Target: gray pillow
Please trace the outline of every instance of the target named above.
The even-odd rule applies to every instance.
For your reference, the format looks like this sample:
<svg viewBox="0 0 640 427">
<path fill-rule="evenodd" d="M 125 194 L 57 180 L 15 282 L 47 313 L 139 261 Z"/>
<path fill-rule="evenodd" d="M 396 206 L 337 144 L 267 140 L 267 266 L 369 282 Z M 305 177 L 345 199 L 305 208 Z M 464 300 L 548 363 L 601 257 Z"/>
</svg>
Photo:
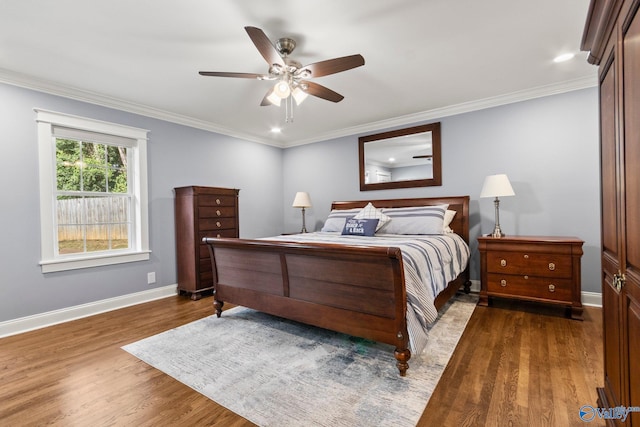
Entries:
<svg viewBox="0 0 640 427">
<path fill-rule="evenodd" d="M 379 230 L 379 233 L 391 234 L 438 235 L 443 234 L 445 212 L 448 207 L 447 203 L 442 205 L 437 205 L 416 207 L 394 208 L 383 208 L 382 212 L 390 218 L 390 221 Z"/>
</svg>

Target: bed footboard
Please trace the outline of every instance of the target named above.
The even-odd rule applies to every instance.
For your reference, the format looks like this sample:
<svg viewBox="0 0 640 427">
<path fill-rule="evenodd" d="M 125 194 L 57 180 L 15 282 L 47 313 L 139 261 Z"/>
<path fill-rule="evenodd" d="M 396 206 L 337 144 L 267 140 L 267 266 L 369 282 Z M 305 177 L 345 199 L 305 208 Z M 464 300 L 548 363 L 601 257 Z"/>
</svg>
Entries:
<svg viewBox="0 0 640 427">
<path fill-rule="evenodd" d="M 214 303 L 217 315 L 220 316 L 224 302 L 240 305 L 292 320 L 343 333 L 393 345 L 400 375 L 405 376 L 410 355 L 406 318 L 406 297 L 402 256 L 399 248 L 366 247 L 313 243 L 296 243 L 224 238 L 203 238 L 210 252 L 214 283 Z"/>
</svg>

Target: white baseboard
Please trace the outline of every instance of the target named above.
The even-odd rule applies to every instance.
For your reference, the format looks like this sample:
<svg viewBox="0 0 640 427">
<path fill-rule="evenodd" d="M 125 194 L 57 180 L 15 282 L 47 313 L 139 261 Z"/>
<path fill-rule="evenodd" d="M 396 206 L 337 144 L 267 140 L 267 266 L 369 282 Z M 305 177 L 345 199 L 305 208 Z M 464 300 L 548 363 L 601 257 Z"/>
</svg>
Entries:
<svg viewBox="0 0 640 427">
<path fill-rule="evenodd" d="M 585 306 L 602 307 L 602 294 L 600 293 L 582 291 L 581 296 L 582 304 Z M 471 292 L 480 292 L 480 280 L 471 280 Z"/>
<path fill-rule="evenodd" d="M 177 284 L 162 287 L 85 304 L 6 321 L 0 323 L 0 338 L 25 332 L 98 314 L 134 305 L 176 295 L 177 291 Z"/>
<path fill-rule="evenodd" d="M 582 292 L 581 294 L 582 302 L 584 306 L 602 307 L 602 295 L 601 293 L 591 292 Z"/>
</svg>

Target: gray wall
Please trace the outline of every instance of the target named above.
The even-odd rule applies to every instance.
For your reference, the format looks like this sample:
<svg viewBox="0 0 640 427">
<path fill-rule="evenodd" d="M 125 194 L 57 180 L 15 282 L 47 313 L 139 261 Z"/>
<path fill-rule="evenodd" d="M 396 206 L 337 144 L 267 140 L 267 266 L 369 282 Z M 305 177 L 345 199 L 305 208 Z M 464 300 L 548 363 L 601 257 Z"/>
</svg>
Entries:
<svg viewBox="0 0 640 427">
<path fill-rule="evenodd" d="M 0 322 L 8 320 L 147 290 L 176 283 L 173 195 L 173 187 L 194 185 L 240 188 L 240 228 L 242 237 L 253 237 L 277 234 L 282 231 L 283 217 L 282 198 L 282 149 L 268 146 L 41 93 L 0 83 L 0 122 L 3 165 L 0 172 L 3 194 L 0 221 L 3 225 L 0 249 Z M 43 274 L 38 264 L 40 257 L 40 238 L 37 140 L 34 107 L 144 128 L 150 130 L 148 150 L 149 194 L 149 222 L 151 257 L 149 261 L 63 272 Z M 147 273 L 155 270 L 157 283 L 147 286 Z"/>
<path fill-rule="evenodd" d="M 251 238 L 301 230 L 300 210 L 290 207 L 296 191 L 309 191 L 314 206 L 307 211 L 307 229 L 320 229 L 333 200 L 346 200 L 467 194 L 471 196 L 472 278 L 479 278 L 476 236 L 492 231 L 493 205 L 491 200 L 478 198 L 484 176 L 495 173 L 508 173 L 517 196 L 502 199 L 501 224 L 507 234 L 574 235 L 586 240 L 583 261 L 583 291 L 599 292 L 600 259 L 597 89 L 587 89 L 440 119 L 443 142 L 443 183 L 442 187 L 359 192 L 357 135 L 283 150 L 234 138 L 0 83 L 0 121 L 3 166 L 0 170 L 0 180 L 4 190 L 0 221 L 3 225 L 3 243 L 0 248 L 0 322 L 169 285 L 176 283 L 174 230 L 173 225 L 173 187 L 190 185 L 203 185 L 240 188 L 240 237 Z M 38 262 L 40 258 L 38 167 L 35 107 L 148 129 L 150 138 L 148 153 L 151 257 L 149 261 L 42 275 Z M 147 285 L 146 278 L 149 271 L 156 271 L 157 284 Z"/>
<path fill-rule="evenodd" d="M 582 291 L 600 292 L 600 254 L 598 112 L 598 95 L 596 87 L 448 117 L 440 119 L 442 127 L 443 185 L 439 187 L 359 192 L 357 135 L 284 150 L 284 196 L 285 230 L 299 231 L 301 219 L 299 209 L 292 208 L 291 203 L 296 191 L 308 191 L 314 206 L 307 210 L 307 229 L 319 230 L 328 213 L 332 201 L 451 195 L 469 195 L 471 199 L 471 246 L 473 257 L 471 263 L 472 279 L 479 279 L 479 258 L 475 237 L 492 231 L 494 222 L 493 200 L 478 198 L 486 174 L 507 173 L 517 195 L 501 199 L 500 222 L 505 234 L 578 236 L 585 241 L 582 263 Z"/>
</svg>

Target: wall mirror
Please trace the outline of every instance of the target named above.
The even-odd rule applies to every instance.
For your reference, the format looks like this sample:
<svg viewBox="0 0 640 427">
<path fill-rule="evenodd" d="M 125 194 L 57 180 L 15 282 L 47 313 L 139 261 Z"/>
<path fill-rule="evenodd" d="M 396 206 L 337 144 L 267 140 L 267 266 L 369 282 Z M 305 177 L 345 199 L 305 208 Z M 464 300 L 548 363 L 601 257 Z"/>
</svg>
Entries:
<svg viewBox="0 0 640 427">
<path fill-rule="evenodd" d="M 360 191 L 432 186 L 441 186 L 441 147 L 440 122 L 430 124 L 365 136 L 359 138 L 359 157 Z"/>
</svg>

